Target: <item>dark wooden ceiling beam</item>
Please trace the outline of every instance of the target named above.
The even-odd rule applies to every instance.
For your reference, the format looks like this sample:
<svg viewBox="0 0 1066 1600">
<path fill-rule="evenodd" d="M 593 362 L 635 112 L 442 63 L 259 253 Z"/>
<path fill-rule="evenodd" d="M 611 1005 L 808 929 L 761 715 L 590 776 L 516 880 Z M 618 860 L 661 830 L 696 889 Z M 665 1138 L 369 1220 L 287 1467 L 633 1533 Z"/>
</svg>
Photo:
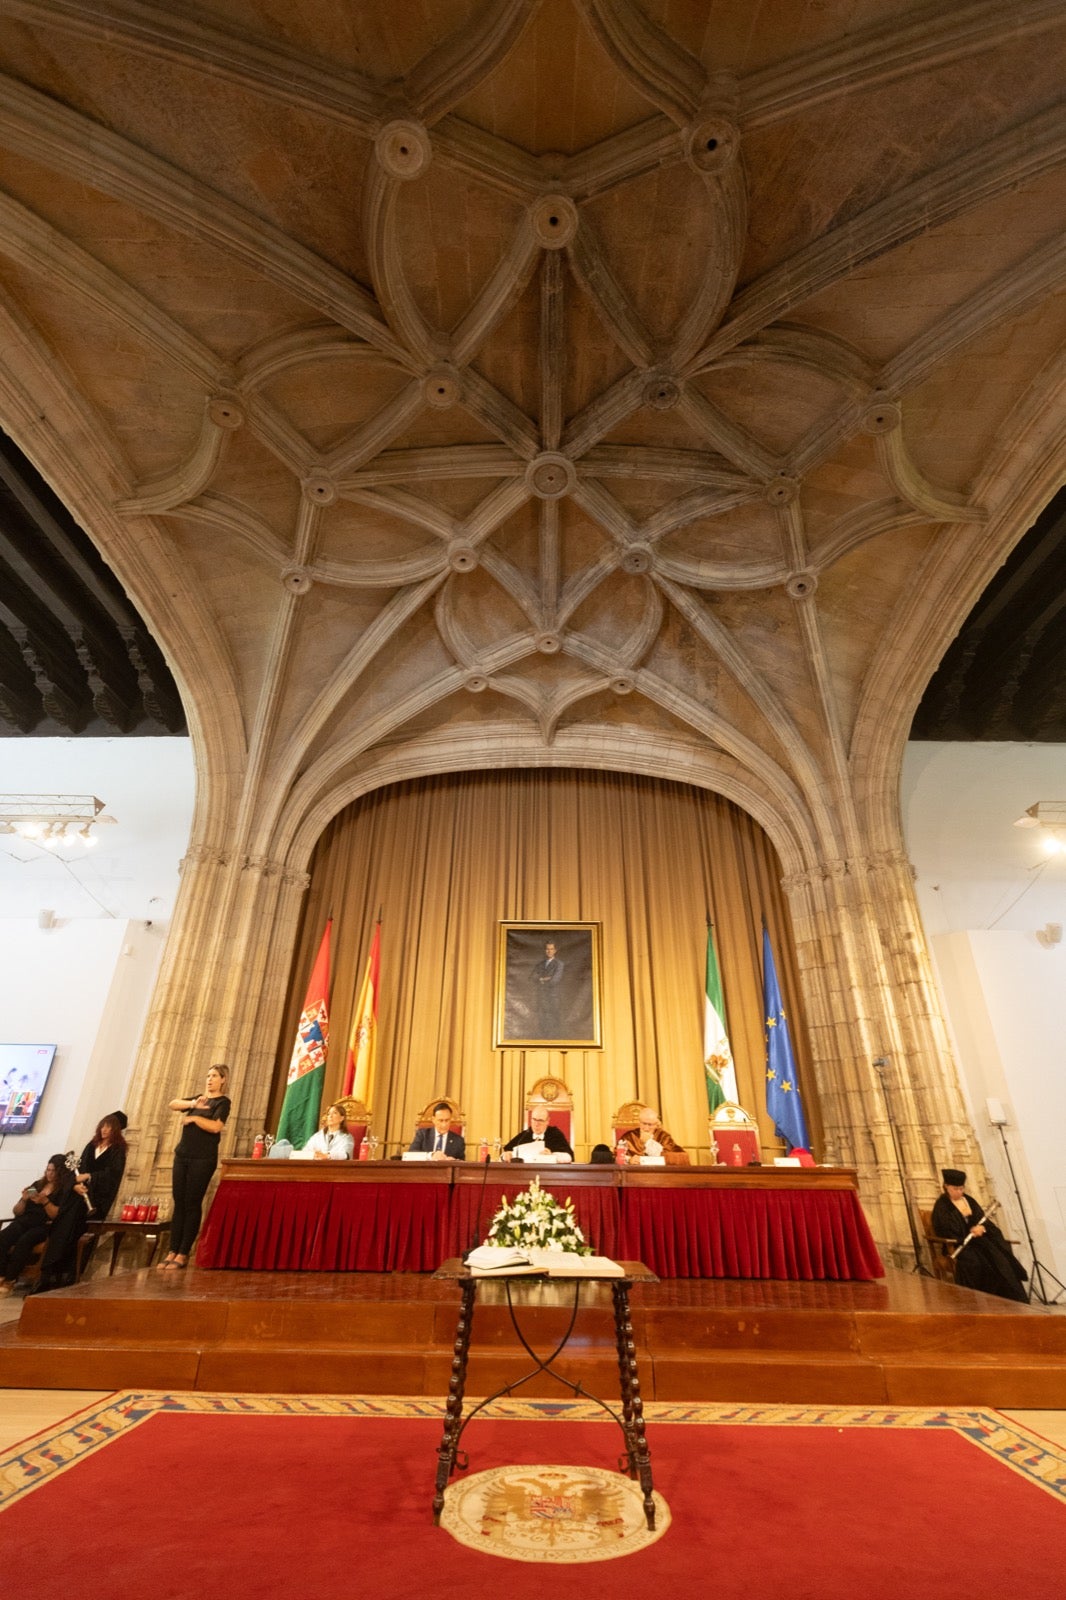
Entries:
<svg viewBox="0 0 1066 1600">
<path fill-rule="evenodd" d="M 17 624 L 9 630 L 31 675 L 45 714 L 67 732 L 80 733 L 88 720 L 83 694 L 78 692 L 82 686 L 77 675 L 69 672 L 60 654 L 44 648 L 42 632 L 33 633 L 26 627 Z M 0 607 L 0 620 L 4 620 L 3 613 L 4 608 Z"/>
<path fill-rule="evenodd" d="M 36 690 L 33 677 L 15 641 L 5 628 L 0 627 L 0 720 L 15 732 L 26 734 L 34 728 L 42 714 L 40 697 Z"/>
<path fill-rule="evenodd" d="M 39 544 L 47 547 L 59 558 L 58 567 L 68 576 L 77 592 L 89 598 L 118 631 L 137 628 L 140 618 L 112 577 L 110 585 L 95 571 L 68 527 L 65 527 L 30 477 L 37 475 L 8 439 L 0 432 L 0 481 L 21 510 L 27 524 L 33 531 Z"/>
<path fill-rule="evenodd" d="M 183 706 L 172 677 L 155 642 L 142 627 L 138 627 L 128 641 L 130 661 L 136 672 L 139 689 L 145 710 L 149 717 L 165 731 L 176 735 L 187 731 Z"/>
<path fill-rule="evenodd" d="M 67 511 L 10 440 L 0 435 L 0 632 L 7 640 L 0 658 L 6 693 L 0 697 L 0 718 L 22 733 L 37 732 L 43 723 L 54 722 L 61 731 L 118 734 L 140 731 L 182 733 L 186 725 L 179 695 L 160 652 L 120 586 Z"/>
<path fill-rule="evenodd" d="M 925 739 L 1066 742 L 1066 489 L 1053 498 L 982 595 L 934 674 L 915 716 L 911 737 Z"/>
</svg>

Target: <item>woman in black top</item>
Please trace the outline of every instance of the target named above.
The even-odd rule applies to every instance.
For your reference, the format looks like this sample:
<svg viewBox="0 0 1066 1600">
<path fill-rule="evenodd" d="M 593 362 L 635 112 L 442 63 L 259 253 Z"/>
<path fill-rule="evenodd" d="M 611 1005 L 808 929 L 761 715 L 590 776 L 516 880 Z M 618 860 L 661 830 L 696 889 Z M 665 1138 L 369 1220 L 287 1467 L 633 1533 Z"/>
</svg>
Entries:
<svg viewBox="0 0 1066 1600">
<path fill-rule="evenodd" d="M 13 1208 L 13 1221 L 0 1232 L 0 1296 L 10 1295 L 20 1273 L 28 1263 L 36 1246 L 48 1238 L 50 1228 L 75 1183 L 75 1174 L 67 1168 L 65 1156 L 61 1153 L 50 1157 L 43 1176 L 25 1189 Z"/>
<path fill-rule="evenodd" d="M 124 1112 L 116 1111 L 101 1119 L 92 1137 L 81 1154 L 78 1169 L 79 1180 L 88 1183 L 91 1214 L 95 1221 L 106 1220 L 116 1197 L 124 1174 L 128 1148 L 124 1133 L 128 1120 Z"/>
<path fill-rule="evenodd" d="M 208 1071 L 204 1093 L 170 1101 L 170 1110 L 182 1113 L 182 1134 L 176 1149 L 172 1176 L 173 1198 L 170 1251 L 160 1266 L 162 1270 L 184 1268 L 200 1227 L 204 1196 L 217 1164 L 221 1133 L 229 1115 L 231 1102 L 225 1093 L 228 1083 L 228 1067 L 217 1063 Z"/>
<path fill-rule="evenodd" d="M 124 1133 L 128 1120 L 124 1112 L 116 1111 L 102 1118 L 80 1156 L 75 1187 L 67 1195 L 51 1229 L 47 1247 L 42 1259 L 39 1279 L 30 1292 L 41 1293 L 74 1283 L 77 1275 L 79 1241 L 84 1233 L 87 1220 L 105 1221 L 118 1193 L 126 1165 L 127 1145 Z M 83 1266 L 87 1266 L 95 1243 L 94 1237 L 85 1256 Z"/>
</svg>

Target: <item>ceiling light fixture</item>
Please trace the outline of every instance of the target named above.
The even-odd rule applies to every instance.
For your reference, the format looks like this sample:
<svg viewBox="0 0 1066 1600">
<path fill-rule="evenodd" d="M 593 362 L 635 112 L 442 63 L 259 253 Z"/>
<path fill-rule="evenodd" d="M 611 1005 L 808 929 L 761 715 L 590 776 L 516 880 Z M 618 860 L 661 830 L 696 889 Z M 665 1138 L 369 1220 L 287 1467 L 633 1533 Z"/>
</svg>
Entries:
<svg viewBox="0 0 1066 1600">
<path fill-rule="evenodd" d="M 104 802 L 92 795 L 20 794 L 16 795 L 0 795 L 0 833 L 17 835 L 36 842 L 51 850 L 79 839 L 88 847 L 97 843 L 93 829 L 97 824 L 112 823 L 116 820 L 104 812 Z"/>
<path fill-rule="evenodd" d="M 1044 830 L 1041 842 L 1046 853 L 1054 855 L 1066 852 L 1066 801 L 1047 801 L 1034 803 L 1015 821 L 1014 826 L 1020 828 L 1039 828 Z"/>
</svg>

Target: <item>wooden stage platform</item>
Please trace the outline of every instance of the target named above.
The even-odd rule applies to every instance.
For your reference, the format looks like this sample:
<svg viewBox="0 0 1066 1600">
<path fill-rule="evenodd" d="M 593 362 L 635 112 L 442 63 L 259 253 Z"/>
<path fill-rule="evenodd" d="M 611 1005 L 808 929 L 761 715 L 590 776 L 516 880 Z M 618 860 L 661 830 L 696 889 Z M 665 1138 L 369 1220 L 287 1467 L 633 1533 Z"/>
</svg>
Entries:
<svg viewBox="0 0 1066 1600">
<path fill-rule="evenodd" d="M 26 1299 L 19 1320 L 0 1329 L 0 1387 L 108 1389 L 126 1387 L 220 1392 L 375 1393 L 446 1396 L 458 1303 L 456 1286 L 416 1274 L 208 1271 L 191 1268 L 183 1272 L 135 1271 Z M 644 1399 L 785 1403 L 1066 1408 L 1066 1317 L 891 1269 L 882 1283 L 672 1279 L 633 1288 L 632 1305 Z M 586 1284 L 564 1370 L 594 1393 L 609 1396 L 617 1390 L 617 1367 L 609 1291 Z M 469 1392 L 483 1395 L 529 1367 L 510 1326 L 501 1283 L 479 1294 L 470 1357 Z M 523 1285 L 523 1325 L 536 1349 L 550 1348 L 569 1319 L 570 1291 L 562 1285 Z M 519 1391 L 528 1397 L 562 1395 L 559 1385 L 544 1379 Z"/>
</svg>

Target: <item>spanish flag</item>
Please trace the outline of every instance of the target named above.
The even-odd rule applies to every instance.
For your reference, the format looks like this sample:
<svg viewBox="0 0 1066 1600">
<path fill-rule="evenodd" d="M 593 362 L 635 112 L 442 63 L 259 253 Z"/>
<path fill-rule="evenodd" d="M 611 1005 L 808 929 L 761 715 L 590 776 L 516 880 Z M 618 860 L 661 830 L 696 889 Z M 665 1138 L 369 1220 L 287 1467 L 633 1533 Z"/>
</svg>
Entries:
<svg viewBox="0 0 1066 1600">
<path fill-rule="evenodd" d="M 356 1097 L 370 1108 L 375 1069 L 380 952 L 380 916 L 374 932 L 361 991 L 353 1016 L 344 1080 L 343 1095 Z"/>
</svg>

